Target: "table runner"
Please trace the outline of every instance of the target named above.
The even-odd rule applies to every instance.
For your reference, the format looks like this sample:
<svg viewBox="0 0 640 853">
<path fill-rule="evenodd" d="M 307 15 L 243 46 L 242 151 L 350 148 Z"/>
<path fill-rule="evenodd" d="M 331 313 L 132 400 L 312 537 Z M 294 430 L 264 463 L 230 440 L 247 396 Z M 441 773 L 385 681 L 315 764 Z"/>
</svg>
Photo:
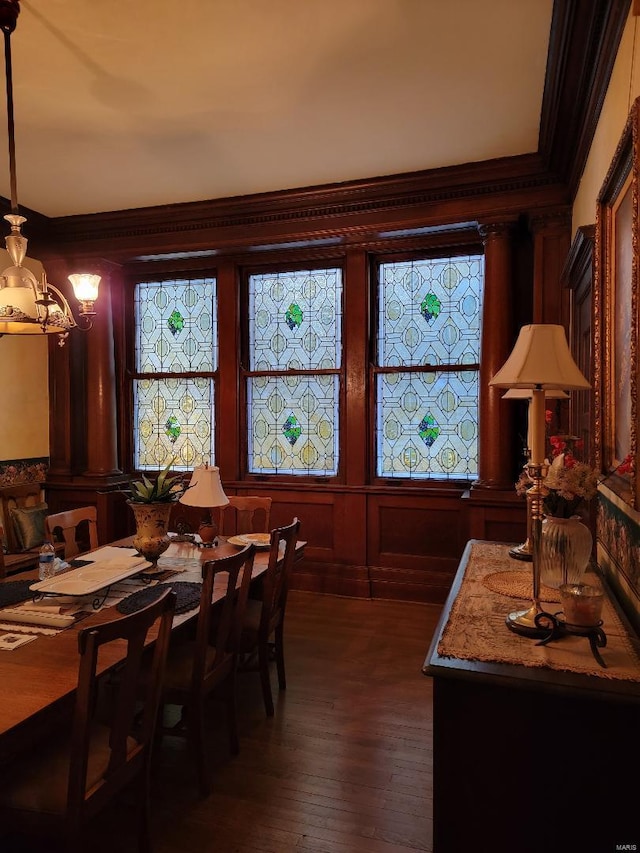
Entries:
<svg viewBox="0 0 640 853">
<path fill-rule="evenodd" d="M 610 601 L 605 600 L 603 612 L 603 629 L 607 636 L 607 646 L 599 651 L 607 665 L 606 669 L 599 666 L 592 655 L 587 638 L 568 635 L 545 646 L 536 646 L 536 640 L 517 635 L 506 627 L 505 618 L 512 611 L 527 608 L 532 600 L 502 595 L 488 588 L 483 581 L 486 577 L 502 571 L 508 572 L 521 571 L 524 577 L 531 577 L 531 564 L 514 569 L 514 561 L 508 556 L 508 546 L 485 542 L 474 542 L 459 592 L 454 602 L 444 631 L 438 646 L 439 656 L 487 662 L 495 662 L 533 667 L 544 667 L 595 676 L 605 679 L 620 679 L 640 682 L 640 659 L 637 642 L 625 630 Z M 558 605 L 550 605 L 549 611 L 554 612 L 560 609 Z"/>
<path fill-rule="evenodd" d="M 76 617 L 76 623 L 90 615 L 103 609 L 114 606 L 137 591 L 151 586 L 172 576 L 182 573 L 191 573 L 199 577 L 201 573 L 201 566 L 199 558 L 167 557 L 163 555 L 158 562 L 159 572 L 142 579 L 138 576 L 112 584 L 105 591 L 105 596 L 98 606 L 94 606 L 93 601 L 101 599 L 101 593 L 78 597 L 75 604 L 68 602 L 69 596 L 63 596 L 59 599 L 69 606 L 61 608 L 61 612 L 72 614 Z M 0 608 L 0 632 L 7 631 L 16 633 L 49 636 L 54 636 L 67 628 L 32 624 L 27 622 L 5 621 L 2 617 L 3 610 Z M 33 599 L 33 593 L 26 591 L 21 600 Z M 28 588 L 35 580 L 19 581 L 19 583 Z M 53 596 L 50 600 L 52 608 L 56 606 Z M 12 583 L 17 586 L 17 582 L 5 582 L 1 587 Z M 24 606 L 29 607 L 29 602 Z"/>
</svg>

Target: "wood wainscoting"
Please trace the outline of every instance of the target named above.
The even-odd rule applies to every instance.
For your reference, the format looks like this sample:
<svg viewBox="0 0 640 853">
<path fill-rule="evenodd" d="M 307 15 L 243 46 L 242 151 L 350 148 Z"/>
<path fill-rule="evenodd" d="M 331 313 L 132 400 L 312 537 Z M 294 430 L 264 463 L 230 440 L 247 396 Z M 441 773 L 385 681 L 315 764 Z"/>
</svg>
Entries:
<svg viewBox="0 0 640 853">
<path fill-rule="evenodd" d="M 513 494 L 495 493 L 488 490 L 476 495 L 461 487 L 417 491 L 406 487 L 353 489 L 324 487 L 298 489 L 269 487 L 262 490 L 254 483 L 251 494 L 269 494 L 273 500 L 271 515 L 272 526 L 288 523 L 296 515 L 301 521 L 300 538 L 307 542 L 304 559 L 294 569 L 293 588 L 342 595 L 435 603 L 444 603 L 467 540 L 472 537 L 521 543 L 526 535 L 526 512 L 524 502 Z"/>
</svg>

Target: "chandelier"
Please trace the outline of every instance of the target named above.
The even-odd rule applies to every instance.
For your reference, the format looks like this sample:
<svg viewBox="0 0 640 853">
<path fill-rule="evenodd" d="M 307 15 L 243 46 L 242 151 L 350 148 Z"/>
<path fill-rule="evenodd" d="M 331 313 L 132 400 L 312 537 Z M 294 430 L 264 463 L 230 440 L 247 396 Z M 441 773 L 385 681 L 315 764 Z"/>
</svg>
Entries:
<svg viewBox="0 0 640 853">
<path fill-rule="evenodd" d="M 10 183 L 11 191 L 11 213 L 4 216 L 11 229 L 10 234 L 4 239 L 11 264 L 0 273 L 0 335 L 24 334 L 57 334 L 62 347 L 72 328 L 90 329 L 95 312 L 93 307 L 98 295 L 100 275 L 76 274 L 69 276 L 79 307 L 79 321 L 76 320 L 65 296 L 49 282 L 40 262 L 26 257 L 27 241 L 20 229 L 27 219 L 18 213 L 14 127 L 11 46 L 11 35 L 15 29 L 20 9 L 19 0 L 0 0 L 0 28 L 4 35 L 4 42 Z M 0 264 L 3 254 L 0 249 Z"/>
</svg>

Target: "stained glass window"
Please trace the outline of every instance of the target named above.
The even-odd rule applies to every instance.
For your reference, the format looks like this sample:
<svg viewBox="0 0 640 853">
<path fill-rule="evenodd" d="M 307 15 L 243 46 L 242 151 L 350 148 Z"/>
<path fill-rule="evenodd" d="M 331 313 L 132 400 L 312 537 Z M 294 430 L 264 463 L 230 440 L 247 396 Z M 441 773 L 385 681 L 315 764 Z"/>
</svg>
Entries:
<svg viewBox="0 0 640 853">
<path fill-rule="evenodd" d="M 180 279 L 137 283 L 134 298 L 136 340 L 134 390 L 134 467 L 141 470 L 156 469 L 163 466 L 172 458 L 175 470 L 189 470 L 205 461 L 214 462 L 214 399 L 217 358 L 216 281 L 212 278 Z"/>
<path fill-rule="evenodd" d="M 247 374 L 248 438 L 248 469 L 250 473 L 334 476 L 338 473 L 339 402 L 342 353 L 342 274 L 339 268 L 309 270 L 249 275 L 249 370 Z"/>
<path fill-rule="evenodd" d="M 477 476 L 478 454 L 478 381 L 484 264 L 482 255 L 474 255 L 385 263 L 379 265 L 377 348 L 376 419 L 377 475 L 383 477 L 454 479 L 472 479 Z"/>
</svg>

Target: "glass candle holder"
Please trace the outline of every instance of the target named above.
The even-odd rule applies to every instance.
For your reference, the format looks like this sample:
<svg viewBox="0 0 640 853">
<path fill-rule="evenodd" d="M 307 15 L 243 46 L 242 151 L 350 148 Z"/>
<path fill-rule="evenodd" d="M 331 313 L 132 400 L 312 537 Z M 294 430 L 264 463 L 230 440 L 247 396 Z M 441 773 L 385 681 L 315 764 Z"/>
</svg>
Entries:
<svg viewBox="0 0 640 853">
<path fill-rule="evenodd" d="M 574 625 L 584 627 L 595 627 L 600 623 L 604 598 L 603 587 L 581 583 L 575 584 L 564 584 L 559 587 L 565 620 L 568 625 Z"/>
</svg>

